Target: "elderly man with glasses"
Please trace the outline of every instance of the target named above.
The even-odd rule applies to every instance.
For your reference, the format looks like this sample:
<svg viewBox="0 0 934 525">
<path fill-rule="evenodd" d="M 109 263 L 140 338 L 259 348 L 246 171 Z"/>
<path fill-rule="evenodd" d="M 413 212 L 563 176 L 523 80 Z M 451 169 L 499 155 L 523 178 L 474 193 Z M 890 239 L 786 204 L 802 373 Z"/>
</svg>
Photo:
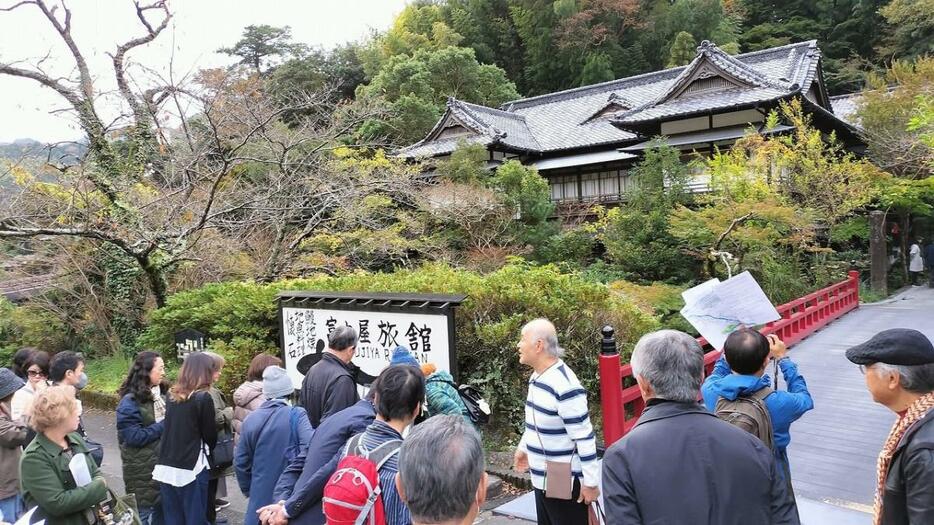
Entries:
<svg viewBox="0 0 934 525">
<path fill-rule="evenodd" d="M 926 336 L 917 330 L 897 328 L 880 332 L 867 341 L 846 351 L 846 357 L 858 366 L 865 375 L 866 385 L 874 401 L 895 412 L 898 416 L 881 450 L 877 464 L 877 490 L 874 506 L 874 524 L 934 524 L 934 424 L 930 424 L 934 417 L 934 346 Z"/>
</svg>

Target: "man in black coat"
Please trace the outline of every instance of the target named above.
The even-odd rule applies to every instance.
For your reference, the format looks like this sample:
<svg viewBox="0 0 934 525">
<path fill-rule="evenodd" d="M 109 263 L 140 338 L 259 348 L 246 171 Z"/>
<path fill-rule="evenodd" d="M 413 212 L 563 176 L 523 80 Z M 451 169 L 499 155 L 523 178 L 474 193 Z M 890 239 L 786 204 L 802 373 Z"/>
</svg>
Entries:
<svg viewBox="0 0 934 525">
<path fill-rule="evenodd" d="M 646 408 L 633 430 L 607 450 L 604 460 L 602 477 L 606 515 L 615 523 L 635 524 L 702 525 L 797 524 L 798 518 L 769 449 L 755 436 L 720 420 L 697 402 L 703 377 L 703 351 L 695 339 L 679 331 L 664 330 L 644 335 L 636 345 L 631 362 Z"/>
<path fill-rule="evenodd" d="M 356 403 L 359 399 L 354 376 L 354 368 L 351 362 L 357 342 L 357 332 L 351 327 L 344 325 L 335 328 L 329 335 L 328 346 L 319 362 L 312 366 L 304 378 L 300 394 L 300 403 L 305 409 L 312 427 L 317 428 L 323 419 Z"/>
<path fill-rule="evenodd" d="M 886 407 L 899 415 L 883 445 L 877 464 L 877 491 L 874 508 L 875 522 L 887 525 L 934 524 L 934 414 L 934 346 L 924 334 L 916 330 L 897 328 L 880 332 L 866 342 L 848 349 L 846 355 L 849 360 L 859 365 L 865 376 L 866 385 L 874 401 Z"/>
</svg>

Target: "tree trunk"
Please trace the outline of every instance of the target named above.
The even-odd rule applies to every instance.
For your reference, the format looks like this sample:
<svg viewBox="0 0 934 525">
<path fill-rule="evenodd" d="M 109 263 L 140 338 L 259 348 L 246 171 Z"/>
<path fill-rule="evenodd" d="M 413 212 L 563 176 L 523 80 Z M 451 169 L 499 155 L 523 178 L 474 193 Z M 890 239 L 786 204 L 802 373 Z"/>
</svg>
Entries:
<svg viewBox="0 0 934 525">
<path fill-rule="evenodd" d="M 885 225 L 885 213 L 879 210 L 870 212 L 870 255 L 871 259 L 870 276 L 871 287 L 872 291 L 883 295 L 887 295 L 887 279 L 888 261 L 884 227 Z"/>
<path fill-rule="evenodd" d="M 165 306 L 167 297 L 167 281 L 164 268 L 153 261 L 149 256 L 139 261 L 141 267 L 145 273 L 149 283 L 150 290 L 156 302 L 157 309 Z"/>
<path fill-rule="evenodd" d="M 258 280 L 261 282 L 272 282 L 278 278 L 281 268 L 280 260 L 282 252 L 286 230 L 285 225 L 280 225 L 277 229 L 277 234 L 273 244 L 271 252 L 264 266 L 263 274 Z"/>
<path fill-rule="evenodd" d="M 902 229 L 900 238 L 901 252 L 901 260 L 902 272 L 904 283 L 910 284 L 909 280 L 908 263 L 908 251 L 909 245 L 908 243 L 910 223 L 910 213 L 906 211 L 901 217 L 902 221 Z"/>
</svg>

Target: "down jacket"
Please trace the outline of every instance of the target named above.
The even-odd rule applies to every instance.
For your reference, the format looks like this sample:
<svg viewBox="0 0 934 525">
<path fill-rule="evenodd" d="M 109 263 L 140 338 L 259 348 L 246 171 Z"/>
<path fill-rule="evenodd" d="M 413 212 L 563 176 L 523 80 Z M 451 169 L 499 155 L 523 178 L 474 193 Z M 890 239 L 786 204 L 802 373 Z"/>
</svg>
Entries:
<svg viewBox="0 0 934 525">
<path fill-rule="evenodd" d="M 123 477 L 127 493 L 134 493 L 139 507 L 153 507 L 159 503 L 160 497 L 158 484 L 151 477 L 159 455 L 159 447 L 164 428 L 163 423 L 155 421 L 153 401 L 141 403 L 131 394 L 126 394 L 118 404 L 116 418 L 117 434 L 122 460 Z"/>
<path fill-rule="evenodd" d="M 464 417 L 469 423 L 470 420 L 467 409 L 457 390 L 453 385 L 453 378 L 449 372 L 440 370 L 428 376 L 425 388 L 427 405 L 429 416 L 433 416 L 441 414 L 454 415 L 458 415 Z"/>
<path fill-rule="evenodd" d="M 233 427 L 235 442 L 238 441 L 242 425 L 248 415 L 260 407 L 266 400 L 262 388 L 262 381 L 247 381 L 239 386 L 233 393 L 233 419 L 232 423 Z"/>
</svg>

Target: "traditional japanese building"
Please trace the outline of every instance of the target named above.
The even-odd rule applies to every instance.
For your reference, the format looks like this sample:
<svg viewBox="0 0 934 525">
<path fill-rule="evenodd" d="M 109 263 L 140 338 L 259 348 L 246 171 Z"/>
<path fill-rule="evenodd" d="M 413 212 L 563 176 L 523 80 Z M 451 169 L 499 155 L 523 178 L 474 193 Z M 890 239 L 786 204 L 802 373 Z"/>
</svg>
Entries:
<svg viewBox="0 0 934 525">
<path fill-rule="evenodd" d="M 491 168 L 513 157 L 536 168 L 550 182 L 552 199 L 561 203 L 620 202 L 632 184 L 627 172 L 658 137 L 687 156 L 711 153 L 715 147 L 728 147 L 750 130 L 764 134 L 785 133 L 794 128 L 785 123 L 766 130 L 765 117 L 782 102 L 799 97 L 816 127 L 826 133 L 834 132 L 847 148 L 859 151 L 863 146 L 854 126 L 836 114 L 825 88 L 821 67 L 821 53 L 815 40 L 732 56 L 706 40 L 698 47 L 696 57 L 686 66 L 669 69 L 510 102 L 496 109 L 449 98 L 444 115 L 423 140 L 397 152 L 409 159 L 441 159 L 451 154 L 461 142 L 486 145 Z M 695 189 L 702 190 L 707 183 L 698 176 Z"/>
</svg>

